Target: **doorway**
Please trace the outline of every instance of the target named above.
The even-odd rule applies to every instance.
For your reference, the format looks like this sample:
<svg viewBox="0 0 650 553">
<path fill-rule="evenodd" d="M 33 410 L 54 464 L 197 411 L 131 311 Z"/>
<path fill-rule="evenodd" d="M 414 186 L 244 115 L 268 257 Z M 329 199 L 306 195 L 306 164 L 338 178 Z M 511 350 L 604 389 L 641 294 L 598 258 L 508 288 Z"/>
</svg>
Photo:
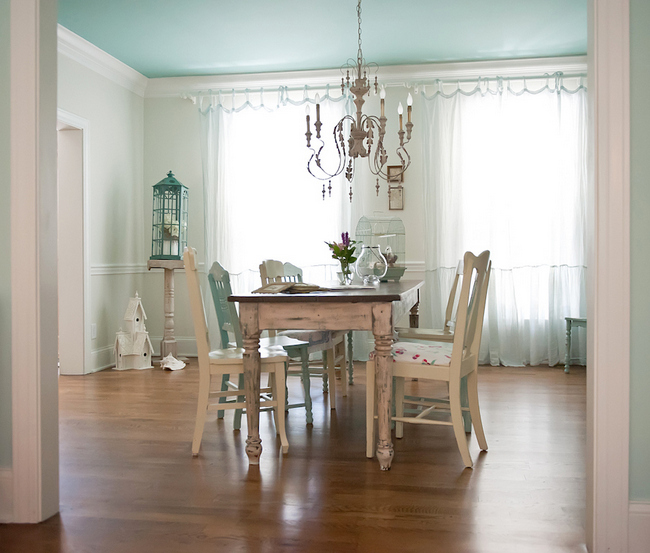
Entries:
<svg viewBox="0 0 650 553">
<path fill-rule="evenodd" d="M 88 196 L 87 189 L 87 153 L 88 122 L 63 110 L 58 110 L 57 117 L 58 164 L 57 181 L 58 204 L 57 225 L 58 289 L 58 310 L 59 332 L 58 338 L 59 370 L 60 375 L 81 375 L 91 372 L 91 349 L 92 331 L 89 313 L 89 271 L 87 209 Z"/>
</svg>

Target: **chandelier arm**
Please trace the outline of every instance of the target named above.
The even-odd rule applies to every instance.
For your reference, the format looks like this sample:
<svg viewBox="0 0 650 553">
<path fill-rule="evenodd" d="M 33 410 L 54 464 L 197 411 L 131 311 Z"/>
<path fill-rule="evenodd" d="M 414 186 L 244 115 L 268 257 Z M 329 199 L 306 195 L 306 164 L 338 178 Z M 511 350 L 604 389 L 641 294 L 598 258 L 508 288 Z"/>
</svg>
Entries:
<svg viewBox="0 0 650 553">
<path fill-rule="evenodd" d="M 307 166 L 308 172 L 313 176 L 319 180 L 327 180 L 335 177 L 341 174 L 345 169 L 347 163 L 348 157 L 345 147 L 345 140 L 342 134 L 343 123 L 347 120 L 353 121 L 352 116 L 346 114 L 337 124 L 333 130 L 334 139 L 339 159 L 339 165 L 332 174 L 322 167 L 320 160 L 320 156 L 325 146 L 325 141 L 319 138 L 320 144 L 318 150 L 312 147 L 308 148 L 313 152 L 308 161 Z M 312 164 L 313 160 L 320 171 L 324 176 L 318 177 L 312 170 Z M 339 133 L 340 137 L 338 139 L 336 134 Z"/>
</svg>

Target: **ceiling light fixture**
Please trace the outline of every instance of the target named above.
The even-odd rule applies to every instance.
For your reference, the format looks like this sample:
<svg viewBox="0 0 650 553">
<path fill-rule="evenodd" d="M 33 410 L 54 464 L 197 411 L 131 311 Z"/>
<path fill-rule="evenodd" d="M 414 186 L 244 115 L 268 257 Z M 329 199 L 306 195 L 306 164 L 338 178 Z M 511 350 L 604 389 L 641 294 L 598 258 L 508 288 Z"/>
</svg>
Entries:
<svg viewBox="0 0 650 553">
<path fill-rule="evenodd" d="M 312 152 L 307 164 L 307 169 L 312 176 L 323 181 L 329 181 L 328 189 L 331 197 L 331 179 L 345 172 L 345 177 L 350 184 L 349 196 L 351 202 L 353 193 L 351 184 L 354 174 L 356 158 L 367 156 L 370 170 L 376 177 L 376 190 L 379 195 L 379 177 L 388 181 L 388 175 L 384 168 L 389 159 L 384 144 L 386 121 L 385 112 L 385 87 L 379 88 L 376 74 L 373 83 L 375 94 L 380 94 L 381 116 L 363 115 L 364 96 L 372 89 L 369 75 L 371 66 L 377 72 L 377 64 L 367 64 L 362 54 L 361 25 L 361 0 L 358 0 L 357 10 L 358 22 L 358 51 L 356 60 L 350 59 L 342 66 L 341 72 L 346 72 L 346 76 L 341 78 L 341 88 L 344 95 L 347 89 L 354 97 L 353 101 L 356 106 L 356 116 L 346 115 L 334 126 L 333 135 L 338 154 L 338 165 L 331 173 L 324 168 L 321 155 L 326 143 L 321 139 L 320 96 L 316 94 L 316 121 L 314 126 L 319 144 L 315 147 L 311 146 L 312 136 L 310 120 L 310 107 L 307 103 L 306 111 L 307 133 L 306 131 L 307 146 Z M 399 145 L 396 152 L 401 161 L 401 172 L 391 172 L 390 179 L 398 178 L 410 167 L 411 160 L 405 146 L 410 141 L 413 125 L 411 121 L 412 97 L 409 92 L 407 100 L 407 123 L 403 126 L 403 107 L 401 101 L 398 106 L 399 124 Z M 323 200 L 326 192 L 325 182 L 323 182 Z M 349 79 L 351 69 L 353 74 L 353 80 Z"/>
</svg>

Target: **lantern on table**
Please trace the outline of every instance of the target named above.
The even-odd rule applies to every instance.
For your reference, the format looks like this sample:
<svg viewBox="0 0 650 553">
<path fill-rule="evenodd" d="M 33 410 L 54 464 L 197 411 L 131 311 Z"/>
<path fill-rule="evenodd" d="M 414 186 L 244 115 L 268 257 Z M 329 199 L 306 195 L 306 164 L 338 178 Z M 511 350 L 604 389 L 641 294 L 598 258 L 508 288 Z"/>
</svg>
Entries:
<svg viewBox="0 0 650 553">
<path fill-rule="evenodd" d="M 173 173 L 169 171 L 168 176 L 153 186 L 152 245 L 152 253 L 150 259 L 155 260 L 181 260 L 184 250 L 187 245 L 188 195 L 188 189 L 174 177 Z"/>
</svg>

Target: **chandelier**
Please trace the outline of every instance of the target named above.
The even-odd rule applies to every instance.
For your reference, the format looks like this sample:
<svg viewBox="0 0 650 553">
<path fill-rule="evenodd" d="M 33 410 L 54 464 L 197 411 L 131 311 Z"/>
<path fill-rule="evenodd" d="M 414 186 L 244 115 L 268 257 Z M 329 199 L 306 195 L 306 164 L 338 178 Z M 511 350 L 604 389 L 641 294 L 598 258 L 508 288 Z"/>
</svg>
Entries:
<svg viewBox="0 0 650 553">
<path fill-rule="evenodd" d="M 356 60 L 350 58 L 341 68 L 341 72 L 346 74 L 341 79 L 341 90 L 344 95 L 347 89 L 352 95 L 356 110 L 356 116 L 346 115 L 334 126 L 333 136 L 338 156 L 338 164 L 330 170 L 325 168 L 321 156 L 326 142 L 321 138 L 320 95 L 316 94 L 316 120 L 314 124 L 317 142 L 313 147 L 309 103 L 306 108 L 306 118 L 307 126 L 306 139 L 311 155 L 307 163 L 308 172 L 318 180 L 329 181 L 328 188 L 331 197 L 331 179 L 345 172 L 345 176 L 350 186 L 349 195 L 352 202 L 352 182 L 357 158 L 368 157 L 370 171 L 376 176 L 376 191 L 379 196 L 379 178 L 389 181 L 389 177 L 385 169 L 388 157 L 384 144 L 385 131 L 387 119 L 385 115 L 385 87 L 379 88 L 376 74 L 372 85 L 369 76 L 372 67 L 376 73 L 378 64 L 367 64 L 362 54 L 361 23 L 361 0 L 358 0 L 357 10 L 358 26 L 358 51 Z M 399 178 L 410 166 L 411 158 L 404 146 L 410 142 L 413 125 L 411 121 L 412 97 L 409 92 L 407 100 L 407 122 L 403 126 L 403 107 L 401 101 L 398 106 L 399 126 L 398 136 L 399 144 L 396 152 L 401 162 L 400 171 L 390 173 L 390 179 Z M 374 92 L 380 95 L 381 116 L 365 115 L 361 112 L 366 96 L 369 92 L 374 85 Z M 323 200 L 326 193 L 326 186 L 323 182 Z"/>
</svg>

